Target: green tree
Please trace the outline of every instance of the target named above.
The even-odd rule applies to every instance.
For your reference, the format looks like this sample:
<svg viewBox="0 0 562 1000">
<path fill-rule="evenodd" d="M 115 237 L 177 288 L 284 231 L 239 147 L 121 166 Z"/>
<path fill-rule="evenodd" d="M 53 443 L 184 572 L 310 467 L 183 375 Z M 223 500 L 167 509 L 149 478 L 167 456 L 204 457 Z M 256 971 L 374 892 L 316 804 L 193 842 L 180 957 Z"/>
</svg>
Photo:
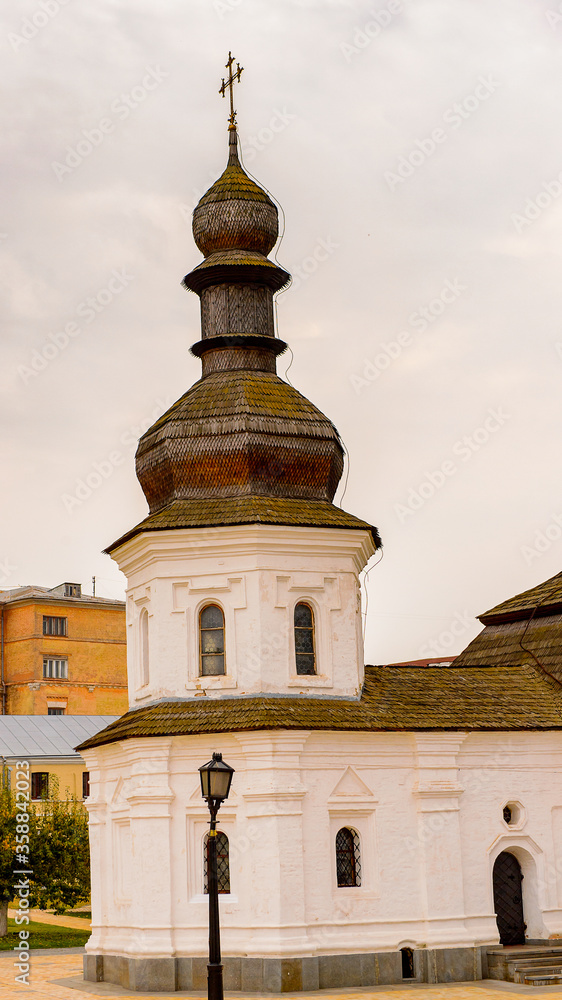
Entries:
<svg viewBox="0 0 562 1000">
<path fill-rule="evenodd" d="M 29 906 L 43 909 L 51 909 L 60 914 L 90 900 L 90 862 L 87 812 L 81 801 L 67 794 L 66 800 L 59 800 L 57 782 L 50 782 L 47 796 L 39 803 L 23 808 L 17 805 L 15 791 L 10 788 L 9 771 L 4 767 L 0 773 L 0 937 L 6 936 L 8 903 L 17 899 L 17 890 L 14 886 L 20 878 L 14 871 L 29 867 Z M 17 843 L 18 839 L 29 847 L 29 853 Z"/>
<path fill-rule="evenodd" d="M 59 914 L 88 901 L 90 896 L 90 862 L 87 812 L 82 803 L 72 796 L 62 801 L 52 798 L 33 809 L 30 814 L 29 831 L 30 862 L 33 872 L 30 889 L 30 905 L 42 909 L 52 909 Z"/>
<path fill-rule="evenodd" d="M 15 852 L 16 820 L 16 809 L 15 796 L 10 788 L 8 771 L 4 766 L 0 774 L 0 937 L 7 934 L 7 917 L 8 905 L 14 894 L 13 884 L 14 878 L 13 873 L 16 866 Z"/>
</svg>

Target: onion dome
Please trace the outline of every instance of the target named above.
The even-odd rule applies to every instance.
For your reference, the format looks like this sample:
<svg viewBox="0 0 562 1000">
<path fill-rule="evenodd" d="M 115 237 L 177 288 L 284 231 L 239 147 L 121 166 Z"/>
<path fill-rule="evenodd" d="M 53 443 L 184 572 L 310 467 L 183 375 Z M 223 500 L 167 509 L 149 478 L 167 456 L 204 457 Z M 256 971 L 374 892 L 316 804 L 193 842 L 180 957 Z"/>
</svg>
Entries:
<svg viewBox="0 0 562 1000">
<path fill-rule="evenodd" d="M 184 278 L 183 286 L 199 295 L 201 306 L 201 338 L 190 350 L 202 363 L 202 377 L 141 437 L 136 456 L 137 474 L 151 511 L 145 520 L 111 547 L 142 531 L 233 524 L 265 523 L 369 529 L 378 545 L 376 529 L 331 504 L 343 470 L 343 448 L 335 426 L 318 408 L 276 374 L 276 358 L 288 346 L 275 335 L 273 294 L 290 281 L 290 274 L 267 257 L 278 237 L 278 210 L 269 195 L 244 172 L 238 157 L 236 127 L 230 123 L 228 166 L 199 202 L 193 213 L 193 235 L 205 259 Z"/>
<path fill-rule="evenodd" d="M 175 500 L 244 496 L 265 496 L 332 501 L 343 469 L 343 452 L 336 429 L 328 418 L 300 393 L 272 372 L 225 369 L 200 380 L 141 437 L 137 454 L 137 474 L 152 513 Z"/>
<path fill-rule="evenodd" d="M 278 235 L 278 214 L 276 206 L 264 190 L 247 175 L 239 162 L 236 130 L 229 131 L 229 159 L 225 171 L 200 200 L 193 213 L 193 237 L 198 248 L 206 258 L 217 251 L 236 249 L 255 251 L 266 256 L 274 248 Z"/>
<path fill-rule="evenodd" d="M 267 259 L 267 254 L 274 248 L 278 235 L 278 210 L 269 195 L 247 175 L 239 161 L 237 130 L 230 127 L 228 164 L 222 175 L 201 198 L 193 213 L 193 236 L 198 247 L 205 257 L 204 261 L 183 279 L 183 286 L 199 294 L 219 279 L 257 281 L 276 292 L 290 282 L 290 275 L 273 262 Z"/>
</svg>

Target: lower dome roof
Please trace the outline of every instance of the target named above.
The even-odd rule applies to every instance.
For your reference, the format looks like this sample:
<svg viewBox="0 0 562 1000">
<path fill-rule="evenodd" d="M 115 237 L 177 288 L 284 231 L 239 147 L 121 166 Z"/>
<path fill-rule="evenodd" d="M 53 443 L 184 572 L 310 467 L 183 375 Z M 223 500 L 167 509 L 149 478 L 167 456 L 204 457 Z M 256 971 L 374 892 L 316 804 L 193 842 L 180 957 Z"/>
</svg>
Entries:
<svg viewBox="0 0 562 1000">
<path fill-rule="evenodd" d="M 175 500 L 207 499 L 240 495 L 256 495 L 332 502 L 343 468 L 343 450 L 336 428 L 324 414 L 298 391 L 271 372 L 240 369 L 214 372 L 196 383 L 140 439 L 136 457 L 137 473 L 152 514 Z"/>
<path fill-rule="evenodd" d="M 357 517 L 328 502 L 248 495 L 215 499 L 191 500 L 175 500 L 157 512 L 149 515 L 136 526 L 111 545 L 106 551 L 110 552 L 136 535 L 145 532 L 164 530 L 250 524 L 273 524 L 308 527 L 344 528 L 369 531 L 377 548 L 382 544 L 377 528 Z"/>
</svg>

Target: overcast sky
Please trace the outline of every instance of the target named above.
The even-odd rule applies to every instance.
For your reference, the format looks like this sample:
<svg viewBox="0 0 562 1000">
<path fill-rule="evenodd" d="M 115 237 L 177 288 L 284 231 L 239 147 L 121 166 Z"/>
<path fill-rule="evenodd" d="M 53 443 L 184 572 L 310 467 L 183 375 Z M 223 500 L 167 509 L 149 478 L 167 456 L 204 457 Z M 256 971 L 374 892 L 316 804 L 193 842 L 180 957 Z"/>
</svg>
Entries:
<svg viewBox="0 0 562 1000">
<path fill-rule="evenodd" d="M 227 103 L 217 93 L 229 49 L 245 68 L 236 99 L 245 165 L 281 204 L 287 222 L 277 259 L 296 276 L 292 288 L 278 296 L 278 333 L 294 350 L 290 381 L 335 421 L 350 454 L 344 508 L 380 527 L 385 557 L 369 574 L 366 660 L 377 663 L 459 652 L 480 628 L 473 616 L 560 571 L 562 548 L 561 450 L 562 312 L 560 272 L 562 237 L 562 3 L 538 0 L 356 0 L 134 0 L 20 0 L 3 7 L 0 38 L 4 80 L 0 246 L 4 309 L 1 378 L 3 488 L 0 587 L 80 581 L 88 593 L 95 574 L 99 596 L 124 596 L 124 579 L 102 549 L 145 516 L 146 504 L 134 472 L 134 451 L 139 434 L 199 377 L 200 364 L 187 350 L 200 336 L 198 298 L 180 288 L 181 277 L 201 259 L 190 235 L 193 204 L 225 167 Z"/>
</svg>

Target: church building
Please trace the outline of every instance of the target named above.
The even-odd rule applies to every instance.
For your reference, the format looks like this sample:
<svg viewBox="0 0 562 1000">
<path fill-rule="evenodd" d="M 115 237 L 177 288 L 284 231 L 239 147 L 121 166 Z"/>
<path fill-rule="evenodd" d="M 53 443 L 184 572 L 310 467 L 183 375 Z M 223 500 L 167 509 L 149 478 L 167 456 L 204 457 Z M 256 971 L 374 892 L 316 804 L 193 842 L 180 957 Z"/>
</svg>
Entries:
<svg viewBox="0 0 562 1000">
<path fill-rule="evenodd" d="M 108 549 L 127 578 L 128 713 L 78 747 L 88 769 L 92 865 L 92 935 L 86 947 L 85 978 L 141 991 L 205 989 L 207 973 L 208 919 L 206 849 L 209 813 L 201 796 L 198 769 L 218 750 L 235 770 L 231 793 L 218 814 L 219 888 L 225 990 L 273 992 L 397 983 L 476 980 L 488 975 L 488 951 L 506 943 L 543 946 L 562 934 L 562 684 L 534 658 L 461 657 L 448 666 L 364 666 L 359 574 L 382 544 L 376 527 L 332 504 L 344 463 L 338 430 L 316 406 L 276 374 L 276 359 L 287 347 L 274 328 L 274 296 L 291 278 L 269 255 L 278 239 L 277 206 L 240 165 L 235 117 L 231 106 L 227 167 L 193 211 L 193 235 L 204 259 L 183 281 L 201 301 L 201 338 L 190 350 L 201 360 L 202 376 L 141 438 L 135 462 L 150 513 Z"/>
</svg>

